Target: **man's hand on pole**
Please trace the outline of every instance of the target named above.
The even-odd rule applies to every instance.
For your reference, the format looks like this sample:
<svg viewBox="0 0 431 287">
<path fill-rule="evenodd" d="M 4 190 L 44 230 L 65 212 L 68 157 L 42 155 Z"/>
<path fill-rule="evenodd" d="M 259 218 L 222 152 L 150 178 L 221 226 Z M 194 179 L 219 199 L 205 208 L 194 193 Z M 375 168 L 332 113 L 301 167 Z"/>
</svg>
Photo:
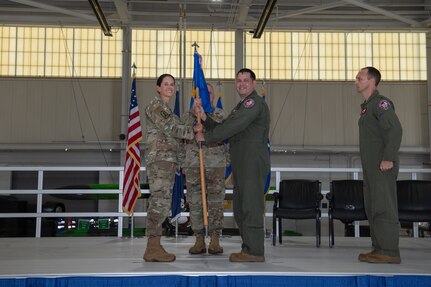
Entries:
<svg viewBox="0 0 431 287">
<path fill-rule="evenodd" d="M 202 106 L 202 102 L 200 98 L 196 98 L 194 101 L 194 103 L 192 109 L 196 117 L 202 119 L 204 122 L 206 119 L 206 115 L 204 110 Z M 197 122 L 200 123 L 200 121 Z"/>
</svg>

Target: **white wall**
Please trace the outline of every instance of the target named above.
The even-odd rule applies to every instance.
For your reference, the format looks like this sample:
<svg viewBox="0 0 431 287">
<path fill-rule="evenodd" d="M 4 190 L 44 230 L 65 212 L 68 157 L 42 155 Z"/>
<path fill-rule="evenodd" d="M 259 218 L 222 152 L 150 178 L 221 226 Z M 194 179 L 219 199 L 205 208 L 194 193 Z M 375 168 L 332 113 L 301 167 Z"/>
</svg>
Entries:
<svg viewBox="0 0 431 287">
<path fill-rule="evenodd" d="M 101 142 L 119 142 L 118 137 L 121 132 L 121 79 L 52 79 L 0 78 L 0 113 L 2 117 L 0 124 L 0 151 L 5 144 L 45 144 L 64 143 L 93 144 Z M 266 82 L 267 101 L 271 111 L 271 141 L 272 145 L 293 146 L 354 146 L 358 144 L 358 131 L 357 124 L 362 96 L 357 93 L 352 82 L 284 82 Z M 428 147 L 428 123 L 426 82 L 382 82 L 380 92 L 392 99 L 404 130 L 402 145 L 413 147 Z M 155 95 L 155 80 L 139 80 L 137 84 L 138 100 L 142 116 L 145 107 Z M 233 81 L 223 81 L 222 85 L 223 105 L 229 113 L 239 99 L 235 92 Z M 188 108 L 190 99 L 190 82 L 185 86 L 185 98 L 182 106 Z M 141 121 L 145 129 L 145 120 Z"/>
</svg>

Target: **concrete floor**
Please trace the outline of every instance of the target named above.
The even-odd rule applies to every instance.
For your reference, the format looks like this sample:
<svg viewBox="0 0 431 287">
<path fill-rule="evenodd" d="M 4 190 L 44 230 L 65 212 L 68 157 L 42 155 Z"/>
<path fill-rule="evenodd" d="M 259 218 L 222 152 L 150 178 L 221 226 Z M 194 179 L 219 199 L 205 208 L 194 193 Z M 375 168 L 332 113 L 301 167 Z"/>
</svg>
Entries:
<svg viewBox="0 0 431 287">
<path fill-rule="evenodd" d="M 175 237 L 163 237 L 162 243 L 167 251 L 176 254 L 177 260 L 171 263 L 145 263 L 142 258 L 145 249 L 147 238 L 88 237 L 78 237 L 58 238 L 54 237 L 34 238 L 0 238 L 0 277 L 66 276 L 123 275 L 151 275 L 170 274 L 193 275 L 236 275 L 240 274 L 251 275 L 356 275 L 361 274 L 374 275 L 431 275 L 431 237 L 420 238 L 402 237 L 400 241 L 402 261 L 401 265 L 360 263 L 357 259 L 357 254 L 370 251 L 370 239 L 365 237 L 358 238 L 350 237 L 336 237 L 334 248 L 328 248 L 328 238 L 322 238 L 321 248 L 315 248 L 315 237 L 284 237 L 282 245 L 271 246 L 271 239 L 266 239 L 266 263 L 230 263 L 228 259 L 230 253 L 239 251 L 241 242 L 238 236 L 224 236 L 221 241 L 225 253 L 221 255 L 189 255 L 188 250 L 194 242 L 194 237 Z"/>
</svg>

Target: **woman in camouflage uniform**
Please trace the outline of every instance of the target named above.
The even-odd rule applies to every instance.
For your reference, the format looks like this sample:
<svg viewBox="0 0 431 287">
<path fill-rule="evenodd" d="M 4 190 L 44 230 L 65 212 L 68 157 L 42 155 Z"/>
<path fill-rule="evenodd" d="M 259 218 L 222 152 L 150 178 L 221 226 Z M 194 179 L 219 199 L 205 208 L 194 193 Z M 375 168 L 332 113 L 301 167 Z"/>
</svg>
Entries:
<svg viewBox="0 0 431 287">
<path fill-rule="evenodd" d="M 179 155 L 181 139 L 186 139 L 190 140 L 194 138 L 192 126 L 183 125 L 178 117 L 171 109 L 169 105 L 169 100 L 175 93 L 175 80 L 173 76 L 169 74 L 162 74 L 157 81 L 157 91 L 158 93 L 145 109 L 146 131 L 147 129 L 145 144 L 145 161 L 150 190 L 149 204 L 147 214 L 146 234 L 148 237 L 148 243 L 143 257 L 146 262 L 170 262 L 175 260 L 175 255 L 166 252 L 159 242 L 162 234 L 162 223 L 169 214 L 170 207 L 175 175 L 175 170 L 179 162 Z"/>
</svg>

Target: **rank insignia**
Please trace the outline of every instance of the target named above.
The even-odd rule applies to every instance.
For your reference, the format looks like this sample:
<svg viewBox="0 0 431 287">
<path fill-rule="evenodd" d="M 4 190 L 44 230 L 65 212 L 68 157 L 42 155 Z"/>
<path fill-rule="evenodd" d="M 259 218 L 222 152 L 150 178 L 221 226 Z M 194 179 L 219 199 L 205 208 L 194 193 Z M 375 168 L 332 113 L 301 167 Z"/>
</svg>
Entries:
<svg viewBox="0 0 431 287">
<path fill-rule="evenodd" d="M 360 114 L 361 116 L 365 114 L 367 112 L 367 108 L 365 107 L 364 106 L 361 110 Z"/>
<path fill-rule="evenodd" d="M 255 103 L 256 102 L 252 99 L 246 99 L 248 100 L 244 101 L 244 107 L 248 109 L 253 107 Z"/>
<path fill-rule="evenodd" d="M 379 103 L 379 108 L 384 110 L 388 110 L 390 108 L 391 104 L 386 100 L 381 100 Z"/>
</svg>

